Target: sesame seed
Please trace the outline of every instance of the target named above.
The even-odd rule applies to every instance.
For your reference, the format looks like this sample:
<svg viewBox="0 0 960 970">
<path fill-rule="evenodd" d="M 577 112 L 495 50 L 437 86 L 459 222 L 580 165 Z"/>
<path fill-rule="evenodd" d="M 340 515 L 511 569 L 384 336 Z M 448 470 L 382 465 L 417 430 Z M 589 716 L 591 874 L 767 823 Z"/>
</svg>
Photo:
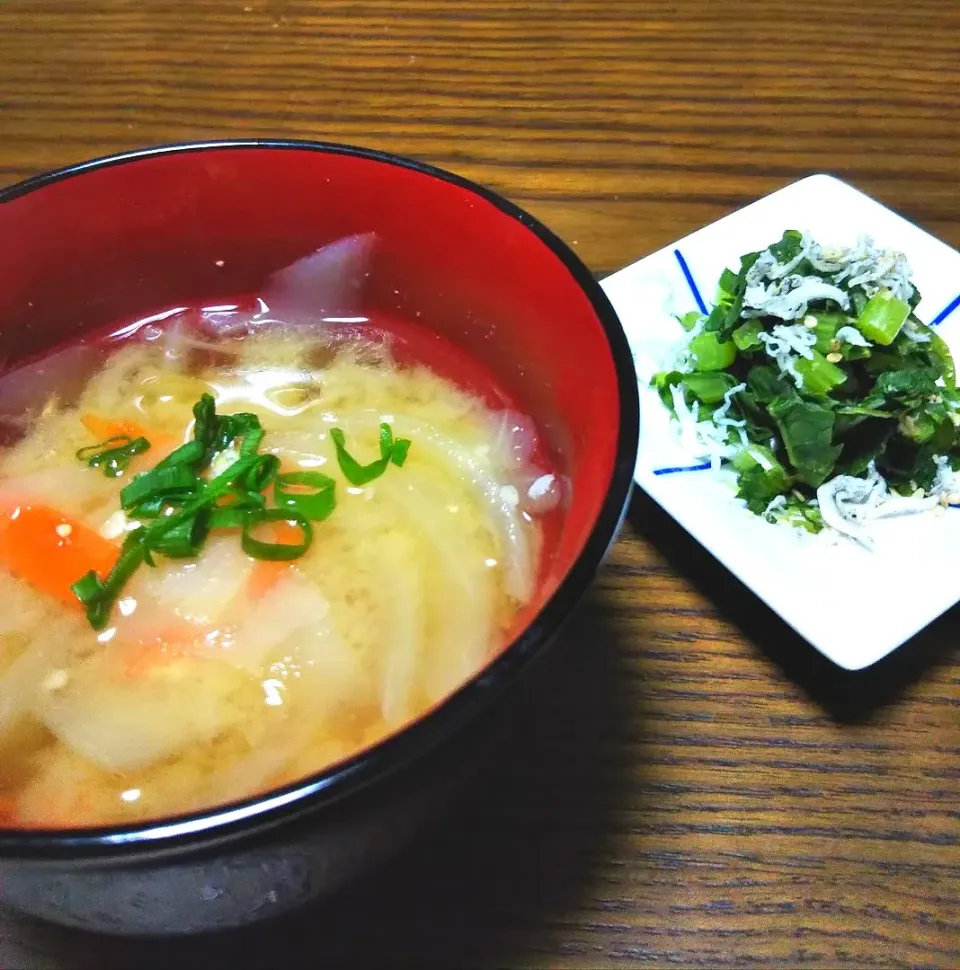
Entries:
<svg viewBox="0 0 960 970">
<path fill-rule="evenodd" d="M 72 525 L 65 523 L 63 523 L 56 526 L 55 531 L 62 538 L 67 538 L 72 532 Z"/>
<path fill-rule="evenodd" d="M 831 352 L 826 356 L 826 360 L 831 363 L 835 364 L 841 362 L 843 359 L 842 354 L 837 352 Z"/>
</svg>

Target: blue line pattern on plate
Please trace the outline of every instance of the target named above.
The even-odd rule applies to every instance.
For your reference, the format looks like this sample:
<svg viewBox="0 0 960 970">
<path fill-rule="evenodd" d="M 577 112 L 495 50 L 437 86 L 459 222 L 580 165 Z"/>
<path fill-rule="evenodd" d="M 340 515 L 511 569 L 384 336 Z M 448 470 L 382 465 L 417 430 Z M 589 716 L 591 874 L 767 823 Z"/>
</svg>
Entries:
<svg viewBox="0 0 960 970">
<path fill-rule="evenodd" d="M 682 254 L 678 249 L 674 249 L 674 255 L 677 261 L 701 313 L 707 314 L 708 311 L 689 268 Z"/>
<path fill-rule="evenodd" d="M 678 466 L 666 467 L 653 470 L 653 474 L 657 476 L 688 472 L 693 472 L 707 470 L 711 468 L 711 462 L 707 462 L 690 466 Z"/>
<path fill-rule="evenodd" d="M 931 322 L 930 326 L 936 326 L 941 323 L 956 310 L 960 307 L 960 293 L 945 308 L 938 313 Z"/>
</svg>

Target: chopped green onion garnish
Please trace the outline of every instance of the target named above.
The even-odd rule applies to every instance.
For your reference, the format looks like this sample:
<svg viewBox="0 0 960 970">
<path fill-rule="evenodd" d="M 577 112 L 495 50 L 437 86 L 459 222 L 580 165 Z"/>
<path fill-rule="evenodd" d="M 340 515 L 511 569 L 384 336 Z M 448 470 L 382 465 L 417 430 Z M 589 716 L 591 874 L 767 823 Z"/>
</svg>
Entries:
<svg viewBox="0 0 960 970">
<path fill-rule="evenodd" d="M 140 503 L 126 510 L 128 518 L 143 519 L 149 519 L 156 518 L 163 514 L 167 508 L 177 508 L 181 503 L 168 500 L 164 498 L 155 498 Z"/>
<path fill-rule="evenodd" d="M 132 440 L 130 436 L 126 435 L 120 435 L 109 438 L 100 443 L 79 449 L 76 453 L 77 459 L 83 462 L 89 463 L 95 460 L 99 455 L 128 446 Z"/>
<path fill-rule="evenodd" d="M 214 506 L 221 497 L 230 493 L 235 482 L 251 470 L 261 456 L 253 456 L 246 458 L 241 458 L 218 476 L 206 483 L 197 495 L 190 499 L 180 511 L 164 518 L 150 527 L 147 541 L 151 547 L 157 539 L 193 516 L 195 512 L 206 506 Z"/>
<path fill-rule="evenodd" d="M 196 512 L 189 518 L 183 520 L 164 534 L 152 540 L 148 539 L 150 553 L 159 553 L 170 558 L 192 558 L 198 554 L 209 532 L 211 512 L 205 508 Z"/>
<path fill-rule="evenodd" d="M 264 494 L 247 490 L 232 485 L 223 493 L 217 501 L 217 509 L 261 509 L 266 507 L 266 498 Z"/>
<path fill-rule="evenodd" d="M 379 429 L 379 441 L 381 457 L 383 459 L 388 460 L 392 452 L 394 441 L 391 426 L 386 423 L 381 423 Z"/>
<path fill-rule="evenodd" d="M 331 429 L 330 434 L 335 446 L 339 466 L 350 484 L 356 486 L 363 486 L 381 476 L 391 462 L 401 467 L 406 459 L 411 442 L 407 439 L 393 439 L 391 427 L 384 423 L 379 426 L 381 459 L 363 466 L 346 450 L 344 432 L 338 428 Z"/>
<path fill-rule="evenodd" d="M 277 475 L 274 485 L 274 497 L 278 507 L 294 509 L 313 521 L 323 521 L 332 513 L 336 505 L 335 480 L 321 473 L 313 471 L 302 471 Z"/>
<path fill-rule="evenodd" d="M 392 430 L 389 424 L 383 422 L 380 426 L 380 443 L 381 459 L 387 460 L 400 467 L 404 464 L 411 443 L 409 439 L 393 439 Z"/>
<path fill-rule="evenodd" d="M 251 456 L 254 459 L 248 468 L 239 475 L 234 481 L 236 491 L 258 494 L 266 489 L 275 479 L 280 467 L 280 460 L 275 455 L 269 454 L 263 455 L 252 455 L 246 458 L 241 458 L 240 461 L 248 460 Z"/>
<path fill-rule="evenodd" d="M 288 561 L 300 558 L 309 549 L 313 536 L 311 521 L 323 521 L 333 512 L 336 502 L 335 480 L 318 472 L 307 471 L 279 474 L 280 462 L 275 455 L 258 453 L 265 432 L 256 414 L 217 415 L 214 398 L 205 393 L 194 407 L 194 439 L 176 449 L 152 469 L 136 476 L 120 493 L 120 504 L 129 517 L 147 522 L 127 534 L 115 566 L 104 580 L 91 570 L 70 587 L 84 607 L 90 624 L 97 630 L 104 629 L 123 586 L 141 565 L 155 566 L 154 555 L 190 558 L 199 555 L 211 530 L 240 529 L 242 549 L 254 559 Z M 389 424 L 380 424 L 380 460 L 361 466 L 345 449 L 343 431 L 331 430 L 341 470 L 350 483 L 358 486 L 379 477 L 390 463 L 403 466 L 410 446 L 409 439 L 394 440 Z M 147 439 L 118 437 L 78 453 L 78 458 L 111 474 L 120 474 L 132 457 L 150 448 Z M 256 530 L 275 522 L 288 522 L 300 528 L 301 542 L 272 542 L 256 537 Z M 240 455 L 212 479 L 207 476 L 214 458 Z M 266 493 L 272 484 L 276 507 L 267 508 Z"/>
<path fill-rule="evenodd" d="M 180 500 L 198 490 L 199 480 L 187 467 L 176 466 L 174 467 L 158 467 L 136 476 L 120 493 L 121 506 L 126 511 L 147 501 L 173 499 Z"/>
<path fill-rule="evenodd" d="M 256 422 L 256 426 L 243 431 L 240 441 L 239 453 L 244 456 L 255 454 L 265 434 L 265 432 L 259 423 L 259 419 L 252 415 L 250 415 Z"/>
<path fill-rule="evenodd" d="M 195 419 L 194 432 L 194 440 L 203 447 L 201 463 L 203 468 L 208 467 L 214 456 L 236 443 L 241 457 L 248 457 L 255 454 L 265 433 L 258 418 L 255 414 L 244 412 L 231 415 L 217 415 L 214 398 L 208 394 L 204 394 L 193 409 Z"/>
<path fill-rule="evenodd" d="M 71 589 L 83 605 L 89 609 L 102 599 L 105 587 L 96 572 L 91 570 L 71 585 Z"/>
<path fill-rule="evenodd" d="M 242 529 L 241 544 L 245 553 L 253 559 L 270 561 L 290 561 L 301 557 L 307 550 L 312 542 L 313 532 L 310 522 L 305 516 L 292 509 L 267 509 L 262 512 L 251 514 L 244 523 Z M 303 535 L 302 541 L 296 544 L 269 542 L 255 538 L 254 531 L 263 525 L 281 521 L 296 525 Z"/>
<path fill-rule="evenodd" d="M 209 514 L 208 525 L 209 529 L 223 529 L 242 528 L 247 522 L 251 515 L 256 515 L 264 510 L 246 507 L 225 506 L 216 508 Z"/>
<path fill-rule="evenodd" d="M 390 457 L 391 462 L 398 467 L 402 467 L 406 460 L 411 444 L 410 439 L 399 439 L 394 442 Z"/>
<path fill-rule="evenodd" d="M 94 571 L 90 571 L 70 587 L 85 608 L 88 619 L 94 629 L 101 630 L 107 625 L 114 604 L 125 584 L 145 559 L 145 548 L 143 544 L 144 529 L 140 528 L 131 532 L 126 536 L 118 559 L 105 580 L 101 580 Z"/>
<path fill-rule="evenodd" d="M 204 447 L 204 453 L 212 453 L 215 439 L 218 429 L 215 401 L 211 395 L 204 393 L 193 408 L 194 420 L 194 440 Z"/>
<path fill-rule="evenodd" d="M 155 466 L 154 470 L 170 467 L 183 466 L 193 466 L 199 463 L 204 455 L 204 449 L 200 442 L 193 440 L 180 446 Z"/>
<path fill-rule="evenodd" d="M 147 451 L 150 447 L 149 441 L 143 437 L 132 439 L 124 434 L 110 438 L 99 444 L 80 449 L 76 454 L 77 458 L 92 468 L 100 468 L 106 477 L 120 477 L 127 468 L 132 458 Z"/>
</svg>

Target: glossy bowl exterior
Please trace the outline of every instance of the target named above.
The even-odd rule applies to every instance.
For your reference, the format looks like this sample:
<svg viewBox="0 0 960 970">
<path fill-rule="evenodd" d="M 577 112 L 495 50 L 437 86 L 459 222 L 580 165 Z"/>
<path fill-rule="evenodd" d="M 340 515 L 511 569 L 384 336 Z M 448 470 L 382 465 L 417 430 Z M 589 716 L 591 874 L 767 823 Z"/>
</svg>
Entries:
<svg viewBox="0 0 960 970">
<path fill-rule="evenodd" d="M 302 819 L 222 845 L 214 844 L 185 849 L 174 845 L 171 851 L 155 855 L 123 850 L 112 857 L 72 860 L 5 858 L 0 863 L 0 896 L 5 904 L 42 919 L 93 932 L 128 935 L 166 935 L 218 931 L 277 916 L 335 892 L 360 874 L 381 864 L 440 816 L 481 772 L 502 741 L 509 701 L 477 730 L 463 732 L 443 751 L 434 751 L 423 763 Z"/>
<path fill-rule="evenodd" d="M 154 824 L 68 831 L 0 831 L 0 899 L 50 920 L 111 932 L 185 932 L 232 926 L 281 911 L 331 889 L 407 838 L 469 771 L 466 749 L 495 733 L 508 689 L 546 648 L 585 591 L 615 536 L 631 493 L 638 430 L 637 391 L 632 359 L 618 320 L 598 285 L 575 255 L 535 219 L 494 194 L 455 176 L 408 160 L 344 146 L 298 142 L 224 142 L 159 148 L 94 161 L 27 181 L 0 193 L 0 346 L 14 363 L 116 321 L 136 320 L 175 305 L 257 292 L 269 275 L 335 240 L 359 233 L 376 233 L 377 247 L 367 298 L 372 308 L 408 316 L 462 347 L 490 369 L 541 429 L 556 466 L 572 483 L 558 542 L 525 628 L 483 671 L 424 717 L 370 750 L 294 785 L 232 805 Z"/>
</svg>

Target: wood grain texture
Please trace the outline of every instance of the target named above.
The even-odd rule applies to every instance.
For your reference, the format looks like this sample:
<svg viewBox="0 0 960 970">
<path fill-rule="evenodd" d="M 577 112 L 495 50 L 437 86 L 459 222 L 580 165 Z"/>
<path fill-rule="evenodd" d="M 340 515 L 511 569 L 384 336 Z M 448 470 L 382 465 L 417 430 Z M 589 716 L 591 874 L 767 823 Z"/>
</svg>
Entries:
<svg viewBox="0 0 960 970">
<path fill-rule="evenodd" d="M 800 642 L 642 497 L 578 621 L 530 698 L 529 716 L 510 754 L 459 814 L 388 868 L 324 910 L 216 939 L 144 944 L 92 939 L 5 917 L 0 920 L 0 966 L 37 968 L 410 966 L 955 967 L 960 965 L 960 681 L 953 612 L 880 668 L 860 677 L 840 675 Z M 960 247 L 960 6 L 953 0 L 807 0 L 331 0 L 4 0 L 0 5 L 0 183 L 118 149 L 190 139 L 279 135 L 348 141 L 408 154 L 485 182 L 544 218 L 602 275 L 802 175 L 825 170 L 847 179 L 954 245 Z"/>
</svg>

